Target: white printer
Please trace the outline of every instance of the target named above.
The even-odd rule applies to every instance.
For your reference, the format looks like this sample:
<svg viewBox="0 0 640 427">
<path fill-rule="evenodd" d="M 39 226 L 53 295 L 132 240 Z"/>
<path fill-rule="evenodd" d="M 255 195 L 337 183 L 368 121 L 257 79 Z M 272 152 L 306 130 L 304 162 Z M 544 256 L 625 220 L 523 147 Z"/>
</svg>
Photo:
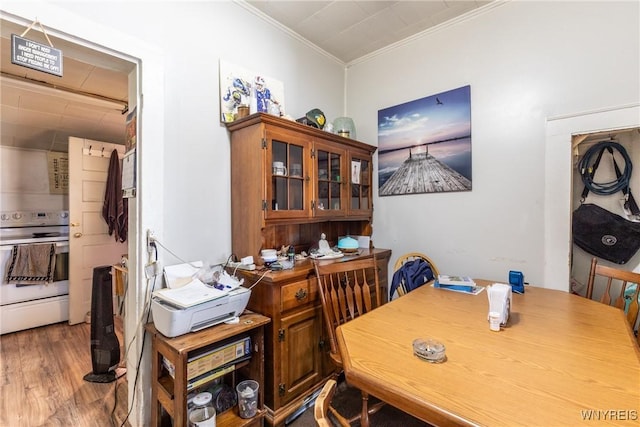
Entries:
<svg viewBox="0 0 640 427">
<path fill-rule="evenodd" d="M 249 301 L 251 290 L 241 286 L 242 282 L 224 272 L 216 286 L 206 285 L 194 276 L 199 264 L 191 263 L 177 266 L 165 267 L 165 279 L 168 287 L 153 292 L 151 306 L 154 324 L 157 330 L 167 337 L 174 337 L 206 328 L 224 322 L 232 320 L 242 314 Z"/>
<path fill-rule="evenodd" d="M 206 328 L 230 320 L 242 314 L 249 300 L 251 292 L 248 288 L 239 287 L 224 296 L 186 308 L 179 308 L 163 300 L 157 296 L 153 296 L 151 308 L 156 329 L 167 337 L 174 337 Z"/>
</svg>

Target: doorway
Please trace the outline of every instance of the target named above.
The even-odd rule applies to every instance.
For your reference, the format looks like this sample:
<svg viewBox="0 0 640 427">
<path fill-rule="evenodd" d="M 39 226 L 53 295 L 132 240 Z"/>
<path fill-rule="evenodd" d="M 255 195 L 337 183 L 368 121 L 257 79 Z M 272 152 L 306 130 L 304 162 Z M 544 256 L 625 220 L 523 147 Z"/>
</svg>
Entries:
<svg viewBox="0 0 640 427">
<path fill-rule="evenodd" d="M 578 135 L 592 135 L 640 128 L 640 104 L 631 104 L 551 118 L 547 119 L 547 129 L 545 147 L 545 184 L 544 277 L 543 283 L 549 288 L 567 291 L 571 289 L 572 240 L 571 227 L 571 215 L 574 209 L 573 200 L 573 161 L 575 154 L 572 148 L 573 138 Z"/>
<path fill-rule="evenodd" d="M 631 165 L 636 167 L 629 180 L 629 186 L 635 198 L 640 197 L 640 127 L 625 129 L 616 129 L 573 136 L 572 141 L 573 152 L 572 165 L 572 208 L 575 209 L 580 205 L 584 186 L 577 164 L 587 150 L 602 141 L 616 142 L 627 152 Z M 584 296 L 591 262 L 593 256 L 575 245 L 573 245 L 571 259 L 571 291 Z M 608 195 L 597 195 L 590 191 L 583 202 L 595 204 L 609 211 L 626 219 L 634 220 L 636 219 L 623 209 L 624 198 L 622 192 L 618 192 Z M 595 183 L 603 183 L 612 182 L 617 179 L 613 164 L 608 153 L 603 156 L 593 179 Z M 622 266 L 600 259 L 598 262 L 617 268 L 636 270 L 640 267 L 640 251 Z M 614 150 L 616 162 L 621 170 L 627 166 L 618 152 Z"/>
<path fill-rule="evenodd" d="M 33 73 L 27 69 L 13 72 L 9 54 L 11 34 L 21 35 L 32 23 L 20 16 L 33 16 L 33 10 L 27 10 L 29 5 L 18 3 L 12 6 L 5 5 L 0 13 L 0 27 L 2 39 L 2 83 L 2 103 L 12 101 L 17 105 L 10 107 L 3 105 L 2 124 L 3 134 L 2 145 L 20 146 L 22 150 L 66 153 L 69 136 L 79 137 L 125 145 L 126 108 L 111 106 L 123 100 L 131 112 L 140 102 L 141 58 L 149 56 L 147 48 L 129 38 L 125 41 L 116 35 L 108 35 L 110 41 L 99 43 L 103 36 L 96 31 L 97 43 L 89 42 L 94 37 L 69 35 L 81 33 L 83 26 L 51 5 L 38 5 L 38 16 L 45 22 L 48 36 L 56 48 L 63 50 L 64 64 L 64 76 L 48 82 L 49 76 L 40 72 L 30 81 Z M 128 249 L 130 265 L 129 276 L 133 285 L 124 302 L 125 313 L 134 313 L 124 320 L 125 342 L 132 351 L 127 357 L 129 389 L 130 402 L 121 402 L 128 407 L 132 407 L 131 425 L 143 425 L 146 412 L 142 390 L 146 385 L 142 382 L 136 385 L 133 380 L 137 373 L 137 360 L 144 343 L 138 336 L 138 305 L 144 303 L 135 285 L 137 275 L 138 217 L 140 198 L 131 200 Z M 91 84 L 91 79 L 82 77 L 84 71 L 92 71 L 104 78 L 119 78 L 110 83 L 98 82 Z M 24 36 L 44 44 L 42 33 L 33 29 Z M 116 95 L 109 95 L 99 91 L 100 88 L 119 89 L 123 90 Z M 136 149 L 139 155 L 143 139 L 140 132 L 137 138 Z M 60 196 L 56 203 L 68 205 L 68 196 Z M 138 59 L 120 52 L 138 51 Z M 11 78 L 12 90 L 5 90 L 4 82 Z M 5 13 L 6 9 L 18 9 L 18 16 Z M 21 122 L 22 112 L 29 113 L 30 119 Z M 148 126 L 149 134 L 158 134 L 154 126 Z M 158 146 L 162 148 L 162 136 L 155 139 Z M 161 67 L 156 67 L 156 74 L 162 79 Z M 11 203 L 19 203 L 20 196 L 11 198 Z M 120 45 L 120 50 L 103 47 Z M 150 107 L 148 111 L 156 111 L 156 107 Z M 118 137 L 110 137 L 112 130 Z M 143 114 L 138 108 L 138 118 Z M 52 199 L 47 195 L 44 199 Z"/>
<path fill-rule="evenodd" d="M 3 52 L 1 65 L 2 107 L 2 146 L 10 146 L 13 151 L 18 153 L 35 150 L 42 152 L 44 156 L 53 153 L 60 155 L 66 152 L 68 164 L 68 142 L 71 137 L 99 141 L 124 147 L 126 142 L 126 120 L 129 108 L 134 109 L 137 103 L 138 71 L 138 61 L 116 52 L 50 29 L 46 30 L 38 21 L 33 23 L 2 14 L 0 27 Z M 49 74 L 11 63 L 11 41 L 14 34 L 42 44 L 49 44 L 62 51 L 63 76 Z M 24 195 L 17 193 L 2 195 L 3 210 L 15 211 L 30 210 L 70 210 L 69 181 L 67 177 L 66 190 L 53 194 L 32 192 Z M 97 206 L 104 198 L 104 192 L 90 191 L 91 186 L 84 185 L 82 192 L 93 194 L 90 198 Z M 118 249 L 118 256 L 113 259 L 113 264 L 121 263 L 121 255 L 130 251 Z M 83 316 L 69 316 L 71 325 L 85 320 Z M 72 261 L 83 255 L 71 251 L 69 256 Z M 86 306 L 86 297 L 74 299 Z M 76 214 L 72 222 L 85 222 Z M 37 164 L 38 169 L 49 166 L 43 162 Z M 92 265 L 83 263 L 83 271 Z M 78 268 L 79 263 L 71 263 Z"/>
</svg>

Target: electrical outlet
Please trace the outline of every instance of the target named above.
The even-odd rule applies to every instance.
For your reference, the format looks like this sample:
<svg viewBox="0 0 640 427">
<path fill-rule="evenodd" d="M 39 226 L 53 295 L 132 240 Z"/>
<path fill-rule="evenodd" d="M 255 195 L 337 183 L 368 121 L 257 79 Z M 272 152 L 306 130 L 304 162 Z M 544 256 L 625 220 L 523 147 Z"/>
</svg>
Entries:
<svg viewBox="0 0 640 427">
<path fill-rule="evenodd" d="M 149 253 L 151 253 L 153 249 L 152 247 L 152 243 L 154 243 L 156 239 L 154 231 L 150 229 L 148 229 L 147 232 L 147 249 Z"/>
</svg>

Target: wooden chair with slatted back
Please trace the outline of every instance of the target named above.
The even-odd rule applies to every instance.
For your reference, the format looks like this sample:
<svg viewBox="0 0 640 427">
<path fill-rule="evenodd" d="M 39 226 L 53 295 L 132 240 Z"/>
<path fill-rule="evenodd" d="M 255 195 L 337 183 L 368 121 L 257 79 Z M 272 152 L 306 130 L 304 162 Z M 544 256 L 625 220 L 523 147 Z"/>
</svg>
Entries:
<svg viewBox="0 0 640 427">
<path fill-rule="evenodd" d="M 605 304 L 614 306 L 624 310 L 625 306 L 625 294 L 628 288 L 631 284 L 635 284 L 635 291 L 631 297 L 626 316 L 632 330 L 636 323 L 639 313 L 640 308 L 638 302 L 638 297 L 640 290 L 640 273 L 623 270 L 603 265 L 597 263 L 597 258 L 593 257 L 587 284 L 586 298 L 593 299 L 594 287 L 597 275 L 606 278 L 606 287 L 599 301 Z M 620 290 L 612 305 L 611 294 L 612 287 L 620 286 Z M 640 347 L 640 332 L 636 338 Z"/>
<path fill-rule="evenodd" d="M 381 294 L 378 276 L 378 268 L 375 255 L 368 257 L 330 262 L 315 260 L 314 263 L 325 321 L 328 333 L 330 346 L 330 358 L 341 370 L 343 365 L 336 336 L 337 327 L 370 311 L 381 305 Z M 368 416 L 381 408 L 382 402 L 368 408 L 368 393 L 362 391 L 362 407 L 360 415 L 349 420 L 350 423 L 360 418 L 361 425 L 368 425 Z"/>
<path fill-rule="evenodd" d="M 333 415 L 341 427 L 349 427 L 350 425 L 349 421 L 340 414 L 337 411 L 331 404 L 331 402 L 336 391 L 337 383 L 335 379 L 330 379 L 325 384 L 321 392 L 317 397 L 314 406 L 314 419 L 319 427 L 333 427 L 333 423 L 329 416 L 329 411 Z"/>
<path fill-rule="evenodd" d="M 435 279 L 439 275 L 439 271 L 437 267 L 433 261 L 426 255 L 422 253 L 418 252 L 411 252 L 403 255 L 398 258 L 395 263 L 394 268 L 394 273 L 398 271 L 405 263 L 419 259 L 426 261 L 431 267 Z M 397 297 L 405 295 L 408 291 L 402 283 L 397 288 Z M 391 294 L 390 297 L 394 297 Z"/>
</svg>

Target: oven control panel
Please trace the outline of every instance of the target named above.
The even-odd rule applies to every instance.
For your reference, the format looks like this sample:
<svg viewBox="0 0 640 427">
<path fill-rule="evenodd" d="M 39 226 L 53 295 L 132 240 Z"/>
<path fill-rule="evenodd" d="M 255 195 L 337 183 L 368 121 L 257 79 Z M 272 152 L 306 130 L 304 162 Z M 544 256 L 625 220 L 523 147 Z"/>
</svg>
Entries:
<svg viewBox="0 0 640 427">
<path fill-rule="evenodd" d="M 57 225 L 63 226 L 69 224 L 69 211 L 65 210 L 60 211 L 6 211 L 0 212 L 0 224 L 1 228 L 14 227 L 54 226 Z"/>
</svg>

